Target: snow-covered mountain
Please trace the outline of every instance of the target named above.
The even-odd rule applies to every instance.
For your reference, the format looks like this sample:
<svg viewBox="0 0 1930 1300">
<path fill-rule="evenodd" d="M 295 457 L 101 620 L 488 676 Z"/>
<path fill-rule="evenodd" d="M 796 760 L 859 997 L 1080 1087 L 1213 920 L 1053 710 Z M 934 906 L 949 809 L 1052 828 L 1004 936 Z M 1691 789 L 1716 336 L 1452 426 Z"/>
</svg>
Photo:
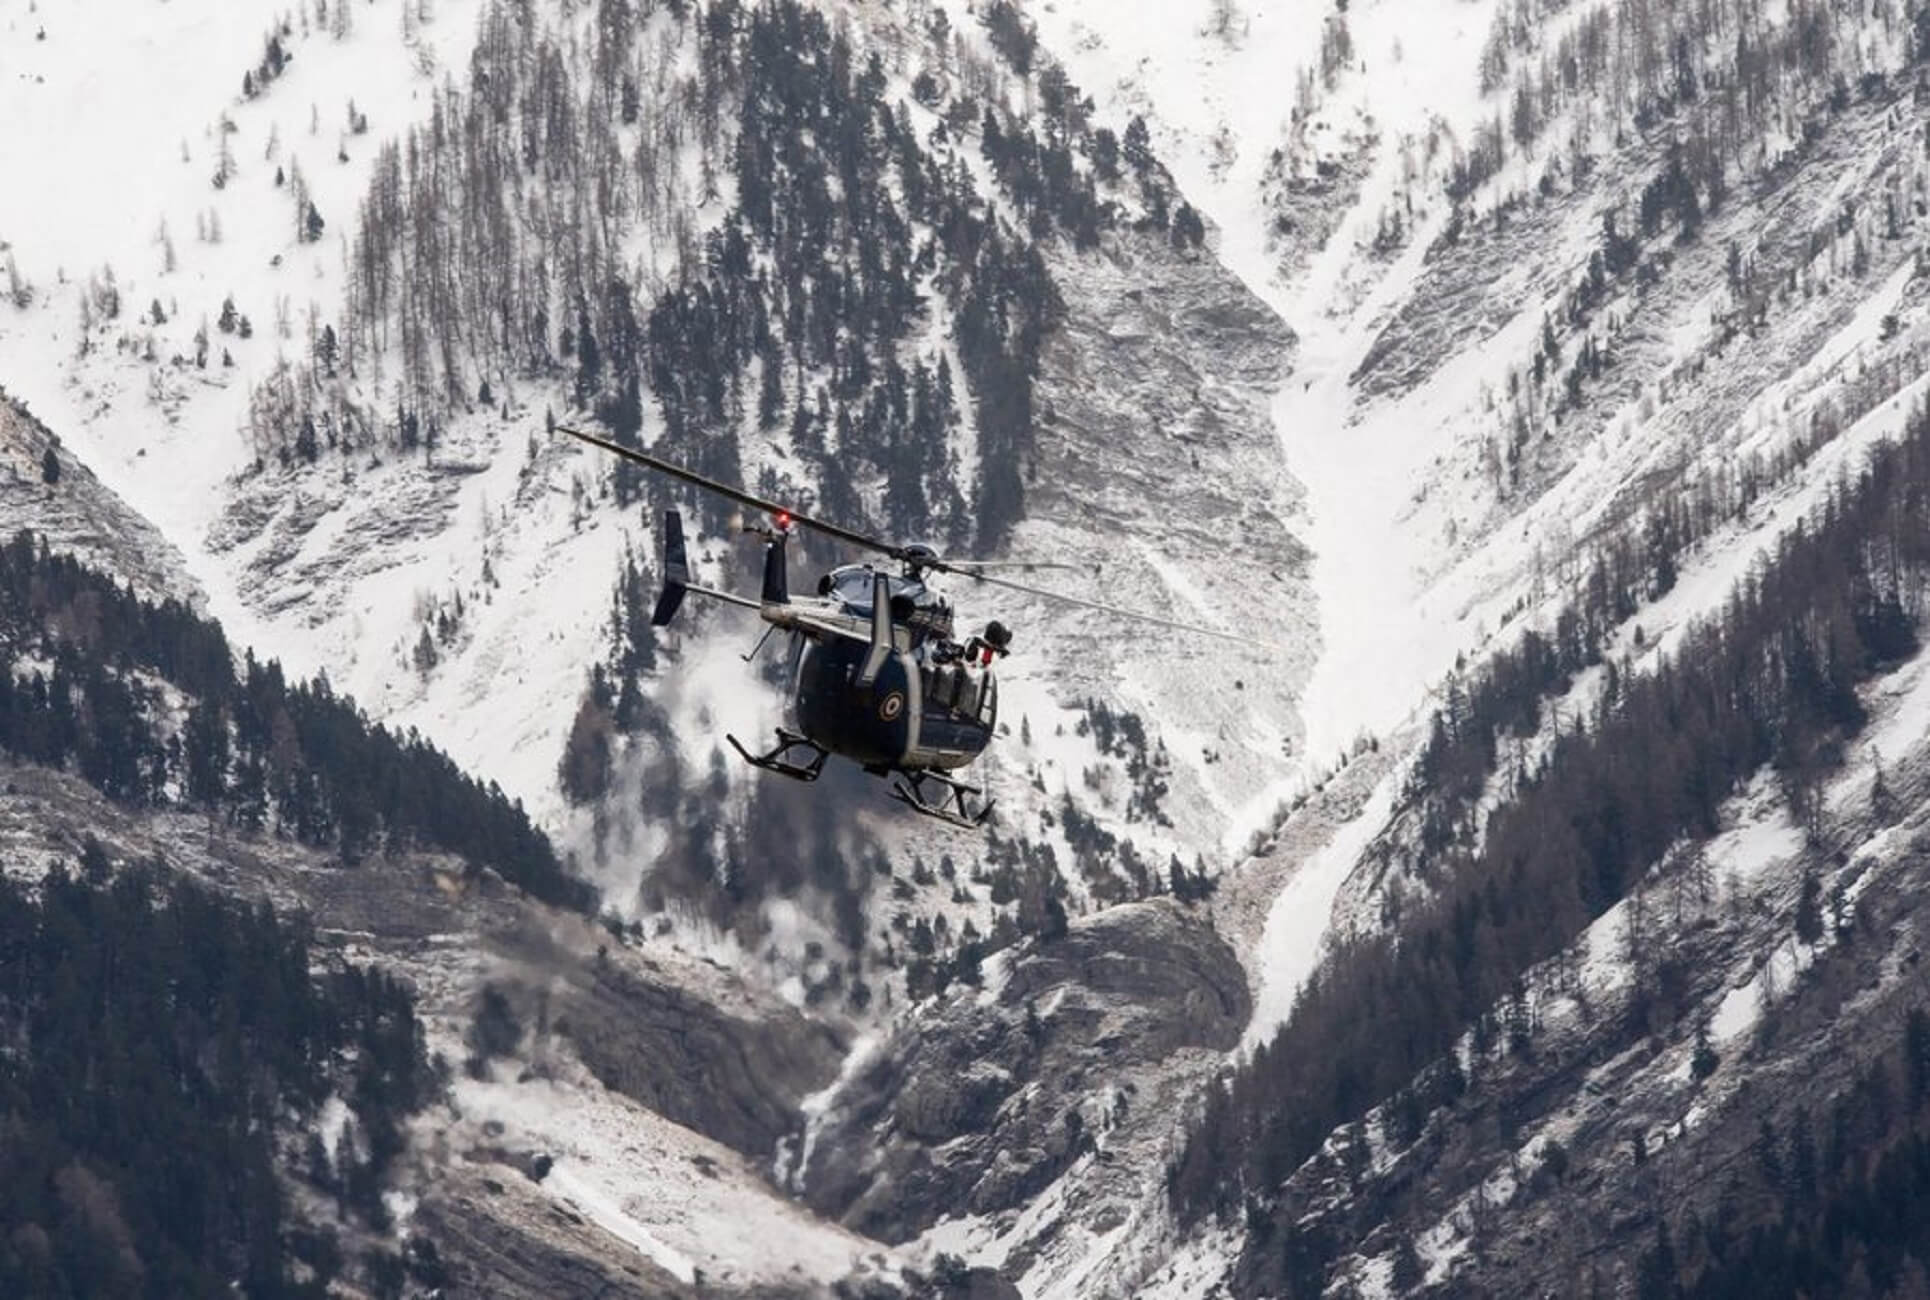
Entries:
<svg viewBox="0 0 1930 1300">
<path fill-rule="evenodd" d="M 1607 1287 L 1635 1287 L 1665 1229 L 1719 1199 L 1669 1183 L 1644 1214 L 1590 1216 L 1623 1197 L 1626 1127 L 1588 1113 L 1610 1085 L 1642 1116 L 1644 1188 L 1658 1131 L 1676 1169 L 1824 1097 L 1781 1083 L 1837 1039 L 1754 1032 L 1752 1002 L 1806 1008 L 1847 942 L 1776 923 L 1806 890 L 1888 919 L 1865 1002 L 1872 1063 L 1902 1031 L 1920 712 L 1915 642 L 1840 671 L 1862 704 L 1712 789 L 1712 813 L 1626 862 L 1431 1017 L 1441 1048 L 1393 1066 L 1370 1056 L 1291 1141 L 1275 1113 L 1314 1025 L 1365 950 L 1399 953 L 1553 789 L 1647 682 L 1717 659 L 1706 633 L 1844 506 L 1865 457 L 1906 435 L 1925 374 L 1923 23 L 1909 8 L 1368 2 L 1289 9 L 1225 0 L 1180 5 L 383 0 L 263 6 L 0 4 L 0 359 L 9 515 L 150 593 L 188 595 L 258 653 L 431 740 L 526 807 L 599 891 L 608 941 L 699 1006 L 750 999 L 709 1042 L 789 1072 L 748 1131 L 634 1074 L 649 1038 L 611 1055 L 568 1033 L 451 1091 L 464 1124 L 487 1112 L 505 1151 L 575 1152 L 516 1196 L 568 1205 L 608 1237 L 543 1246 L 605 1263 L 632 1248 L 680 1284 L 771 1282 L 771 1245 L 740 1229 L 749 1204 L 789 1225 L 804 1288 L 865 1271 L 879 1288 L 1005 1279 L 1027 1295 L 1381 1292 L 1434 1283 L 1504 1291 L 1517 1268 L 1548 1290 L 1586 1259 Z M 1001 738 L 979 768 L 1001 810 L 987 838 L 907 822 L 869 779 L 783 789 L 723 762 L 722 732 L 755 738 L 779 716 L 780 689 L 736 660 L 754 629 L 714 610 L 650 636 L 655 509 L 675 498 L 551 437 L 554 422 L 590 423 L 879 531 L 915 531 L 958 549 L 1077 563 L 1068 591 L 1265 637 L 1271 653 L 1135 628 L 1064 606 L 961 589 L 961 616 L 1015 624 Z M 557 967 L 497 940 L 471 970 L 527 1020 L 565 985 L 615 1024 L 656 1004 L 577 965 L 591 941 L 573 931 Z M 602 1146 L 632 1127 L 691 1163 L 733 1150 L 718 1197 Z M 1698 955 L 1661 1014 L 1600 1014 L 1653 991 L 1633 934 Z M 705 578 L 745 586 L 754 560 L 721 512 L 693 518 Z M 1482 1070 L 1489 1029 L 1528 1019 L 1533 1049 Z M 1877 596 L 1916 616 L 1921 590 L 1901 547 Z M 459 982 L 434 1010 L 456 1052 L 476 991 Z M 777 1023 L 824 1040 L 797 1053 L 743 1047 Z M 41 475 L 49 436 L 72 469 L 60 494 Z M 1673 1285 L 1720 1261 L 1675 1245 Z M 1868 824 L 1872 761 L 1893 804 Z M 1584 1243 L 1528 1264 L 1547 1231 Z M 402 943 L 377 954 L 429 981 Z M 1463 1090 L 1433 1089 L 1444 1050 Z"/>
</svg>

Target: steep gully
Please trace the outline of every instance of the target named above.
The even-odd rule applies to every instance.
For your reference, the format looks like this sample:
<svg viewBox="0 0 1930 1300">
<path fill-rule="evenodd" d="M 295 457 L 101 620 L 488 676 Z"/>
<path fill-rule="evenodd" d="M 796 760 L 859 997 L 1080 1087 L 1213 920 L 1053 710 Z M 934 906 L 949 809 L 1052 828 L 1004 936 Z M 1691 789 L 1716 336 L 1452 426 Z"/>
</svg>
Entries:
<svg viewBox="0 0 1930 1300">
<path fill-rule="evenodd" d="M 1417 278 L 1425 253 L 1447 216 L 1444 210 L 1423 219 L 1397 258 L 1381 267 L 1364 264 L 1358 250 L 1371 234 L 1374 217 L 1399 184 L 1399 152 L 1382 149 L 1345 217 L 1300 276 L 1285 283 L 1261 226 L 1266 220 L 1258 194 L 1232 181 L 1239 173 L 1181 175 L 1182 186 L 1218 227 L 1218 257 L 1298 335 L 1300 356 L 1272 401 L 1272 416 L 1286 470 L 1306 489 L 1304 517 L 1291 523 L 1310 550 L 1319 653 L 1298 708 L 1306 731 L 1299 768 L 1254 798 L 1235 833 L 1248 834 L 1368 732 L 1386 734 L 1424 705 L 1432 681 L 1452 662 L 1458 637 L 1440 634 L 1454 619 L 1441 592 L 1421 589 L 1426 539 L 1404 526 L 1403 515 L 1426 471 L 1432 426 L 1408 408 L 1357 409 L 1349 381 L 1375 341 L 1380 321 Z M 1326 845 L 1276 864 L 1292 873 L 1284 880 L 1268 871 L 1274 893 L 1256 949 L 1247 956 L 1256 995 L 1248 1042 L 1270 1031 L 1290 1010 L 1294 994 L 1319 961 L 1332 903 L 1354 861 L 1346 834 L 1338 834 Z M 1376 278 L 1349 304 L 1363 270 Z"/>
</svg>

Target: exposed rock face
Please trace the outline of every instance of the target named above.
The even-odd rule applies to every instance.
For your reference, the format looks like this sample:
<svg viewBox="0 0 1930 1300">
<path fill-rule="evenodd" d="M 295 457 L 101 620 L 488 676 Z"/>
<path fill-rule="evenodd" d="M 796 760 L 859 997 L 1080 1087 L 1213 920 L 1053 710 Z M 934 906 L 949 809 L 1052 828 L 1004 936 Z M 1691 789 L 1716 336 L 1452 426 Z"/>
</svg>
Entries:
<svg viewBox="0 0 1930 1300">
<path fill-rule="evenodd" d="M 1022 1294 L 1016 1286 L 989 1269 L 976 1268 L 968 1271 L 962 1280 L 944 1285 L 939 1292 L 941 1300 L 1022 1300 Z"/>
<path fill-rule="evenodd" d="M 451 917 L 425 877 L 393 879 L 347 872 L 310 885 L 311 896 L 345 911 L 343 919 L 377 939 L 406 947 L 423 925 L 484 921 L 478 974 L 506 997 L 517 1021 L 539 1039 L 549 1031 L 566 1040 L 602 1083 L 675 1122 L 752 1157 L 765 1157 L 802 1122 L 801 1100 L 835 1080 L 845 1048 L 838 1034 L 718 966 L 670 953 L 648 955 L 614 943 L 582 918 L 526 907 L 515 890 L 486 875 L 466 887 L 464 904 Z M 474 987 L 456 984 L 450 992 L 468 999 Z"/>
<path fill-rule="evenodd" d="M 1061 701 L 1087 694 L 1139 709 L 1154 701 L 1162 733 L 1195 733 L 1253 758 L 1233 764 L 1177 762 L 1164 810 L 1184 832 L 1204 840 L 1226 806 L 1243 802 L 1280 777 L 1286 761 L 1280 741 L 1303 734 L 1296 703 L 1317 651 L 1309 551 L 1293 530 L 1305 506 L 1305 489 L 1286 471 L 1270 406 L 1294 365 L 1298 340 L 1281 319 L 1214 258 L 1173 250 L 1165 239 L 1122 232 L 1088 255 L 1059 251 L 1052 268 L 1066 311 L 1042 350 L 1034 449 L 1026 467 L 1026 517 L 1015 529 L 1012 551 L 1088 565 L 1104 579 L 1087 587 L 1068 579 L 1056 588 L 1229 631 L 1251 633 L 1242 616 L 1263 608 L 1277 652 L 1267 661 L 1197 636 L 1161 636 L 1154 651 L 1134 624 L 1001 596 L 1001 617 L 1024 631 L 1028 645 L 1051 640 L 1054 692 Z"/>
<path fill-rule="evenodd" d="M 698 1293 L 633 1251 L 615 1249 L 597 1228 L 540 1196 L 518 1175 L 484 1166 L 484 1171 L 450 1174 L 418 1211 L 418 1226 L 440 1244 L 451 1275 L 450 1294 L 486 1294 L 508 1300 L 569 1300 L 616 1296 L 671 1300 Z"/>
<path fill-rule="evenodd" d="M 571 989 L 559 1011 L 568 1017 L 564 1028 L 586 1065 L 607 1085 L 667 1117 L 752 1157 L 766 1155 L 803 1120 L 798 1102 L 836 1078 L 844 1047 L 830 1030 L 775 1000 L 741 1017 L 689 990 L 654 963 L 598 961 Z"/>
<path fill-rule="evenodd" d="M 883 1241 L 903 1241 L 951 1214 L 1000 1212 L 1034 1197 L 1096 1145 L 1118 1118 L 1103 1098 L 1180 1055 L 1208 1059 L 1236 1045 L 1252 1007 L 1243 971 L 1232 950 L 1199 914 L 1163 900 L 1113 908 L 1076 922 L 1064 937 L 1031 943 L 1014 953 L 996 993 L 967 989 L 901 1028 L 835 1096 L 819 1127 L 809 1135 L 802 1178 L 812 1207 Z"/>
</svg>

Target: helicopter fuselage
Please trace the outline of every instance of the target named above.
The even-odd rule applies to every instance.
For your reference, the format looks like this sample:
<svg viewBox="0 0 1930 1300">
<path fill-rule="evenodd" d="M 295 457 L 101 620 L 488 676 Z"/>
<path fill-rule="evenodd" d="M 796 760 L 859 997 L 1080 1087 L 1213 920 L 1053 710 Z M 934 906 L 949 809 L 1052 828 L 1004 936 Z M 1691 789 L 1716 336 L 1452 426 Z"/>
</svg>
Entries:
<svg viewBox="0 0 1930 1300">
<path fill-rule="evenodd" d="M 652 621 L 667 625 L 688 592 L 753 609 L 770 628 L 792 633 L 795 664 L 791 706 L 796 732 L 779 729 L 779 747 L 760 756 L 731 741 L 752 764 L 804 780 L 816 780 L 825 754 L 844 756 L 876 774 L 902 774 L 914 782 L 969 765 L 987 747 L 997 723 L 998 687 L 989 665 L 1004 645 L 977 638 L 963 646 L 953 640 L 951 604 L 914 574 L 895 574 L 868 564 L 843 565 L 820 578 L 817 597 L 790 597 L 784 527 L 767 531 L 763 583 L 758 601 L 692 583 L 678 511 L 665 511 L 665 585 Z M 789 758 L 798 749 L 811 755 L 803 765 Z M 915 792 L 905 800 L 930 813 Z M 948 788 L 970 790 L 945 777 Z"/>
<path fill-rule="evenodd" d="M 792 705 L 798 731 L 825 749 L 875 770 L 957 769 L 969 764 L 986 748 L 997 722 L 997 682 L 992 672 L 960 662 L 932 663 L 910 650 L 893 650 L 868 685 L 862 682 L 868 646 L 844 637 L 806 638 L 799 647 Z"/>
<path fill-rule="evenodd" d="M 870 766 L 953 769 L 967 765 L 985 749 L 996 724 L 997 682 L 987 667 L 965 659 L 951 638 L 953 627 L 951 604 L 920 579 L 878 570 L 867 563 L 837 567 L 819 580 L 818 589 L 824 602 L 861 629 L 872 624 L 877 594 L 885 594 L 893 640 L 893 651 L 867 686 L 862 680 L 870 646 L 844 636 L 807 638 L 798 659 L 794 690 L 794 713 L 799 730 L 828 749 Z"/>
</svg>

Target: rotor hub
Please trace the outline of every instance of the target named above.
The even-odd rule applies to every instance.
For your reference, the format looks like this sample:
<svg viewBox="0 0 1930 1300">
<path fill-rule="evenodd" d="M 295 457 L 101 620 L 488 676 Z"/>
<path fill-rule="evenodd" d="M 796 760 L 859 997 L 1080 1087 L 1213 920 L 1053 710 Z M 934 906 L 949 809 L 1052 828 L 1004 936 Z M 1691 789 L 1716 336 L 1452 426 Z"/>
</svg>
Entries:
<svg viewBox="0 0 1930 1300">
<path fill-rule="evenodd" d="M 940 566 L 941 557 L 935 548 L 925 543 L 911 543 L 902 548 L 901 555 L 908 576 L 916 578 L 926 570 Z"/>
</svg>

